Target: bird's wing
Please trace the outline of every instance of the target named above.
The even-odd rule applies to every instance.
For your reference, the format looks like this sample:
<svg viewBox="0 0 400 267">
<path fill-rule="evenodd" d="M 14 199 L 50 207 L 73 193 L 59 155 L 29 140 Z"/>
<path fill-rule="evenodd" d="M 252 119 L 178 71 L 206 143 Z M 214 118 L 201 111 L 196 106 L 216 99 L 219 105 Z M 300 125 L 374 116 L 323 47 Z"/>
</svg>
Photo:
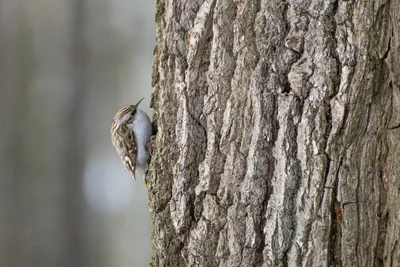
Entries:
<svg viewBox="0 0 400 267">
<path fill-rule="evenodd" d="M 136 139 L 132 131 L 126 131 L 127 139 L 127 146 L 123 153 L 122 158 L 123 161 L 125 166 L 132 175 L 135 180 L 136 180 L 135 176 L 136 164 L 137 150 Z"/>
</svg>

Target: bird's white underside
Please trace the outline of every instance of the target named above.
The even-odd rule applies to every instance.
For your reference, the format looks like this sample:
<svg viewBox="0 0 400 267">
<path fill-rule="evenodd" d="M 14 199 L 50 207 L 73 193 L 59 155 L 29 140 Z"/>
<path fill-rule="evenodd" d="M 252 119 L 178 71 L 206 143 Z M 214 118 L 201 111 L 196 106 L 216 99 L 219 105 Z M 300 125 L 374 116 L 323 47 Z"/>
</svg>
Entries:
<svg viewBox="0 0 400 267">
<path fill-rule="evenodd" d="M 129 128 L 134 131 L 136 137 L 137 149 L 137 156 L 136 167 L 145 169 L 149 155 L 146 146 L 150 140 L 152 133 L 152 127 L 151 122 L 148 116 L 145 112 L 138 108 L 136 114 L 132 124 L 128 125 Z"/>
</svg>

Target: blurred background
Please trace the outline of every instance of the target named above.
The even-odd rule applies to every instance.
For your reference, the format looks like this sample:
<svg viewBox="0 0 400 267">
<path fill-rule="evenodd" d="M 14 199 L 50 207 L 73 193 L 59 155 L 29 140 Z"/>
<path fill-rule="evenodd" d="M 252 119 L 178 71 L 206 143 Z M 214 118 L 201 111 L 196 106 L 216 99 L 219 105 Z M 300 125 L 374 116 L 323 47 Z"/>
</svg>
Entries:
<svg viewBox="0 0 400 267">
<path fill-rule="evenodd" d="M 0 0 L 0 267 L 52 267 L 67 266 L 102 267 L 149 266 L 150 256 L 150 226 L 145 185 L 142 179 L 134 182 L 124 167 L 110 141 L 110 125 L 116 112 L 122 105 L 135 103 L 142 97 L 147 97 L 140 106 L 147 111 L 151 92 L 151 72 L 153 49 L 155 45 L 155 2 L 146 0 Z"/>
</svg>

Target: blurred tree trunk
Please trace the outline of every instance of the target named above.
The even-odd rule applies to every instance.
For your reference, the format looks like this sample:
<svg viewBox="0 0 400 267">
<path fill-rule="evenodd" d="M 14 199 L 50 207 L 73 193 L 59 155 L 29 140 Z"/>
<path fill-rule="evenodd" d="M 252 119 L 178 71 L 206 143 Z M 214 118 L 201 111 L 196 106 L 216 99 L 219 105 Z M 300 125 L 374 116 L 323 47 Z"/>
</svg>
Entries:
<svg viewBox="0 0 400 267">
<path fill-rule="evenodd" d="M 400 257 L 400 163 L 400 103 L 399 96 L 400 80 L 400 0 L 331 1 L 311 0 L 303 1 L 257 0 L 233 1 L 207 0 L 203 1 L 159 0 L 157 4 L 157 37 L 153 81 L 155 88 L 152 103 L 158 134 L 148 177 L 149 202 L 152 218 L 152 266 L 398 266 Z"/>
<path fill-rule="evenodd" d="M 90 262 L 87 256 L 87 238 L 84 226 L 84 210 L 85 202 L 81 188 L 85 150 L 81 117 L 82 99 L 85 95 L 84 82 L 81 75 L 85 73 L 82 55 L 79 46 L 82 42 L 82 20 L 77 19 L 81 7 L 59 2 L 46 5 L 53 16 L 42 15 L 43 7 L 37 2 L 3 1 L 0 5 L 0 45 L 1 49 L 0 56 L 0 119 L 1 123 L 0 146 L 0 266 L 24 267 L 29 266 L 100 266 L 95 262 Z"/>
</svg>

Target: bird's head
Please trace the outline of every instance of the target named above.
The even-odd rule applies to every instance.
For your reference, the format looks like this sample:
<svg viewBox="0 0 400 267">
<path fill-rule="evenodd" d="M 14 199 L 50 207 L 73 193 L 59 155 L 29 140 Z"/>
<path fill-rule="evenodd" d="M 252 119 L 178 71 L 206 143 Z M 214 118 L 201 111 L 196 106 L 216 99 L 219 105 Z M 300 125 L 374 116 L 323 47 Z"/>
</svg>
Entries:
<svg viewBox="0 0 400 267">
<path fill-rule="evenodd" d="M 136 114 L 138 107 L 140 103 L 144 98 L 143 98 L 139 100 L 136 105 L 127 105 L 121 108 L 116 114 L 112 123 L 112 131 L 113 131 L 119 127 L 121 125 L 127 123 L 131 123 L 133 119 Z"/>
</svg>

